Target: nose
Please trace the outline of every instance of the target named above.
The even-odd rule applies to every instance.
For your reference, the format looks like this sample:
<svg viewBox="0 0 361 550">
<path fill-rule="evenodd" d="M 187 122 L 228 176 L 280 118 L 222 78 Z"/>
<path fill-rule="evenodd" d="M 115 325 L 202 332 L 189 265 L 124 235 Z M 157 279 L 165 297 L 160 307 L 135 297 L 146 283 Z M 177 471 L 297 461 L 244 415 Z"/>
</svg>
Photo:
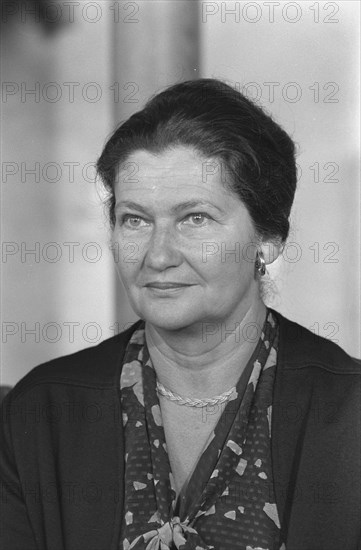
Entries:
<svg viewBox="0 0 361 550">
<path fill-rule="evenodd" d="M 177 240 L 176 232 L 167 224 L 163 224 L 162 226 L 155 227 L 153 231 L 150 239 L 146 246 L 147 246 L 144 262 L 145 266 L 156 271 L 162 271 L 168 268 L 179 266 L 182 261 L 182 257 Z"/>
</svg>

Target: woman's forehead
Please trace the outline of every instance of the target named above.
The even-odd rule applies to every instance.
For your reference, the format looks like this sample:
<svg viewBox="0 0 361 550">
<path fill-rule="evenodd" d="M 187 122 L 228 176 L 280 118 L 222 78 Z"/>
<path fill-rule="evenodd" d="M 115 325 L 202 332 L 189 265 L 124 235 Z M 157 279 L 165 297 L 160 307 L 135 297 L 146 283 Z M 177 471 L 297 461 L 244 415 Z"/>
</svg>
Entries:
<svg viewBox="0 0 361 550">
<path fill-rule="evenodd" d="M 200 193 L 217 194 L 237 198 L 226 185 L 228 172 L 223 162 L 216 158 L 206 158 L 195 149 L 190 147 L 178 146 L 166 150 L 160 153 L 155 153 L 144 150 L 139 150 L 132 153 L 120 167 L 115 191 L 119 193 L 133 192 L 137 189 L 161 190 L 165 191 L 173 189 L 177 191 L 190 192 L 197 189 Z"/>
<path fill-rule="evenodd" d="M 115 185 L 116 210 L 128 209 L 174 216 L 180 215 L 183 211 L 193 209 L 209 211 L 220 219 L 225 219 L 231 215 L 240 215 L 244 218 L 248 218 L 247 210 L 237 194 L 229 189 L 222 181 L 221 169 L 216 159 L 206 159 L 193 150 L 180 148 L 167 151 L 158 155 L 145 151 L 138 151 L 131 155 L 124 164 L 120 176 Z M 207 162 L 212 164 L 203 164 Z"/>
<path fill-rule="evenodd" d="M 195 174 L 202 174 L 204 164 L 211 160 L 204 157 L 194 148 L 182 146 L 169 148 L 159 153 L 155 153 L 145 150 L 138 150 L 129 155 L 120 168 L 120 171 L 129 169 L 129 164 L 132 164 L 139 177 L 143 176 L 152 177 L 162 177 L 177 176 L 187 172 Z"/>
</svg>

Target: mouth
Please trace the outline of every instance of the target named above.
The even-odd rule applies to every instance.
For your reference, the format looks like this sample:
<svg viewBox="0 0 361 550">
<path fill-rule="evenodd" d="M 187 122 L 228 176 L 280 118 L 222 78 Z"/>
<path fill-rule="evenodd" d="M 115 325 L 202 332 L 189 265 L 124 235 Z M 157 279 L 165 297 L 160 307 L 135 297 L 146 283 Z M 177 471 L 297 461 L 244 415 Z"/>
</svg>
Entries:
<svg viewBox="0 0 361 550">
<path fill-rule="evenodd" d="M 146 287 L 161 290 L 166 290 L 182 288 L 188 287 L 193 285 L 181 283 L 179 282 L 152 282 L 145 285 Z"/>
</svg>

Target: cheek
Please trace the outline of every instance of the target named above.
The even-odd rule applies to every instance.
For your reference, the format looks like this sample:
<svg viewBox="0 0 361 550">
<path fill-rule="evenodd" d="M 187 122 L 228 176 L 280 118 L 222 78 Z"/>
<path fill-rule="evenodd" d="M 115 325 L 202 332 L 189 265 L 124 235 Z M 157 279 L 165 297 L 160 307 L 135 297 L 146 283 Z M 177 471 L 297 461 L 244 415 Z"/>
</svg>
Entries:
<svg viewBox="0 0 361 550">
<path fill-rule="evenodd" d="M 135 278 L 138 267 L 139 262 L 134 260 L 132 257 L 132 250 L 127 250 L 120 246 L 118 242 L 112 242 L 110 246 L 112 251 L 113 259 L 116 269 L 124 285 L 128 287 Z"/>
<path fill-rule="evenodd" d="M 141 252 L 142 248 L 140 243 L 132 241 L 128 241 L 124 243 L 124 244 L 121 250 L 120 256 L 121 256 L 120 260 L 123 265 L 123 269 L 132 272 L 136 271 L 141 262 Z"/>
<path fill-rule="evenodd" d="M 250 247 L 238 242 L 226 242 L 217 245 L 217 253 L 208 255 L 206 259 L 206 269 L 211 273 L 218 273 L 221 278 L 229 278 L 231 283 L 231 277 L 237 274 L 241 276 L 253 273 L 255 259 L 253 251 L 254 246 Z"/>
<path fill-rule="evenodd" d="M 137 271 L 137 266 L 141 265 L 142 257 L 142 248 L 141 243 L 136 241 L 135 239 L 125 238 L 118 233 L 120 232 L 115 230 L 113 233 L 110 246 L 117 269 L 121 276 L 127 277 Z"/>
<path fill-rule="evenodd" d="M 127 286 L 129 286 L 136 281 L 139 270 L 140 263 L 137 259 L 132 256 L 134 255 L 127 250 L 125 252 L 121 253 L 119 261 L 116 265 L 119 274 L 122 280 Z"/>
</svg>

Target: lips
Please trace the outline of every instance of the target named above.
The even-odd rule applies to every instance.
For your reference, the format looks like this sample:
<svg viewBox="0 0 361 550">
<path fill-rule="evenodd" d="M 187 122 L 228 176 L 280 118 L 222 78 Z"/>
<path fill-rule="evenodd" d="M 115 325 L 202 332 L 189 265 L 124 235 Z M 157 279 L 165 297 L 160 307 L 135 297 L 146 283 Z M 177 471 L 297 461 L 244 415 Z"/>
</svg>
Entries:
<svg viewBox="0 0 361 550">
<path fill-rule="evenodd" d="M 192 285 L 182 283 L 178 282 L 152 282 L 145 285 L 147 287 L 155 288 L 164 290 L 168 289 L 192 286 Z"/>
</svg>

